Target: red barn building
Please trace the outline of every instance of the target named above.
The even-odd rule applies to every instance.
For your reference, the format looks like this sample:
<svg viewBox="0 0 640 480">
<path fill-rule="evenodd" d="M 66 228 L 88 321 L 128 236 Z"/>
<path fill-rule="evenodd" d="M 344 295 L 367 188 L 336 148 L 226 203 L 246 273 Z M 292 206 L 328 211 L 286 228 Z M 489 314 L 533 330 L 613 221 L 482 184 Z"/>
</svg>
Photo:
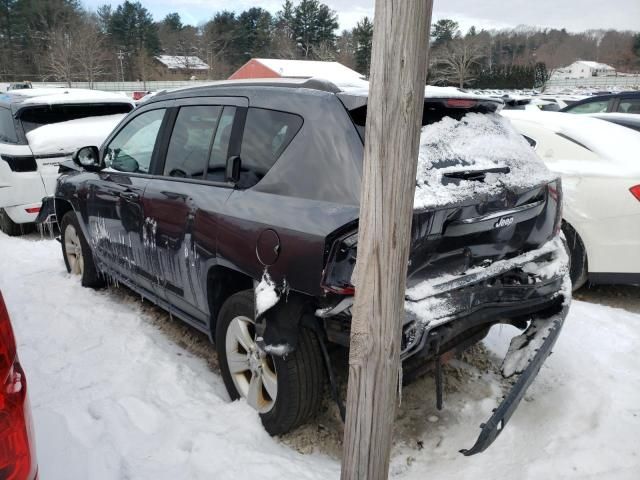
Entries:
<svg viewBox="0 0 640 480">
<path fill-rule="evenodd" d="M 228 78 L 231 80 L 244 79 L 271 78 L 307 78 L 320 77 L 331 81 L 343 83 L 346 82 L 360 82 L 365 78 L 357 72 L 337 62 L 332 62 L 300 60 L 266 59 L 258 58 L 254 58 L 249 61 Z"/>
</svg>

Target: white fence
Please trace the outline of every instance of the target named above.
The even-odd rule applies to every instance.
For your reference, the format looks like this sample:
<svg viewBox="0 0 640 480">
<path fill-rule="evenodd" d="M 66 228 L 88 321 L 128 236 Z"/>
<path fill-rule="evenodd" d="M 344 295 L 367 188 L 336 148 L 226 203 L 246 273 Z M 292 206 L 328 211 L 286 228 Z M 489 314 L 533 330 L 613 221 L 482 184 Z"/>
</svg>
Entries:
<svg viewBox="0 0 640 480">
<path fill-rule="evenodd" d="M 583 79 L 552 79 L 547 82 L 547 87 L 563 87 L 578 88 L 582 87 L 587 88 L 608 88 L 615 87 L 640 88 L 640 75 L 624 75 L 626 76 L 594 77 Z"/>
<path fill-rule="evenodd" d="M 186 80 L 184 81 L 164 81 L 132 82 L 94 82 L 92 87 L 88 82 L 72 82 L 72 88 L 92 88 L 97 90 L 108 91 L 123 92 L 130 93 L 136 91 L 154 91 L 184 87 L 202 85 L 212 83 L 212 80 L 206 81 L 199 80 L 195 81 Z M 46 87 L 68 87 L 68 84 L 64 82 L 32 82 L 33 88 Z"/>
</svg>

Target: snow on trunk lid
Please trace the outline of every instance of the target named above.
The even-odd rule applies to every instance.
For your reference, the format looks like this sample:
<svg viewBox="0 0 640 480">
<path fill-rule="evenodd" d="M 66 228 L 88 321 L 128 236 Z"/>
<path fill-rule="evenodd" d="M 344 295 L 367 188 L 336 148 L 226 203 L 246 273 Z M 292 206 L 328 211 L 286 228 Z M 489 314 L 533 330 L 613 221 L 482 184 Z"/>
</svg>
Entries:
<svg viewBox="0 0 640 480">
<path fill-rule="evenodd" d="M 555 178 L 523 137 L 517 133 L 508 120 L 495 113 L 468 113 L 460 121 L 447 116 L 438 122 L 422 127 L 414 203 L 414 209 L 419 210 L 448 205 L 460 204 L 467 200 L 480 197 L 494 196 L 507 189 L 522 189 L 552 182 Z"/>
</svg>

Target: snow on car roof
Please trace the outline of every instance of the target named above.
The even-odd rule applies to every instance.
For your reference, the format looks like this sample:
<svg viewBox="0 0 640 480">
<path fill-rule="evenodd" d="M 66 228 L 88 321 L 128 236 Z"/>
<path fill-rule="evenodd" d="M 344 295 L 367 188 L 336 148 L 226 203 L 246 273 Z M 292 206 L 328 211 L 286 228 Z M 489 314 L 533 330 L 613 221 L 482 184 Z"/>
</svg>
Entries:
<svg viewBox="0 0 640 480">
<path fill-rule="evenodd" d="M 26 134 L 29 145 L 34 154 L 39 155 L 59 153 L 68 154 L 73 152 L 77 149 L 86 146 L 99 146 L 127 114 L 117 114 L 94 117 L 89 117 L 45 125 L 34 129 Z"/>
<path fill-rule="evenodd" d="M 133 105 L 133 101 L 123 94 L 96 90 L 68 88 L 38 88 L 34 89 L 26 89 L 8 92 L 8 96 L 12 99 L 12 103 L 18 103 L 21 105 L 33 105 L 42 104 L 46 105 L 98 103 L 106 102 L 111 103 L 127 103 Z"/>
<path fill-rule="evenodd" d="M 632 161 L 636 164 L 635 159 L 629 158 L 636 152 L 640 151 L 640 135 L 631 129 L 603 120 L 588 116 L 557 112 L 529 111 L 505 111 L 501 113 L 509 118 L 532 123 L 555 132 L 566 136 L 602 157 L 613 161 L 626 163 Z"/>
<path fill-rule="evenodd" d="M 500 98 L 491 97 L 487 95 L 478 94 L 454 87 L 442 87 L 427 85 L 425 88 L 425 98 L 443 98 L 460 99 L 487 100 L 497 102 L 503 102 Z M 344 82 L 344 81 L 337 81 L 329 77 L 321 77 L 335 84 L 345 94 L 356 96 L 368 96 L 369 92 L 369 82 L 365 80 Z"/>
</svg>

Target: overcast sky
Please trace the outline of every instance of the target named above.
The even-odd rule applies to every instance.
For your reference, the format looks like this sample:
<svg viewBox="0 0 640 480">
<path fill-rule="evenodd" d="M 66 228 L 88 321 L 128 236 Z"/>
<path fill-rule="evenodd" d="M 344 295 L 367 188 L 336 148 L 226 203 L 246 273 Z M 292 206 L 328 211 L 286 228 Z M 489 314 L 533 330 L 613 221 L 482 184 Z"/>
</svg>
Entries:
<svg viewBox="0 0 640 480">
<path fill-rule="evenodd" d="M 434 18 L 452 18 L 458 21 L 465 31 L 472 25 L 485 29 L 511 27 L 526 25 L 545 27 L 565 28 L 571 31 L 580 31 L 599 28 L 640 31 L 640 0 L 476 0 L 434 0 Z M 255 6 L 264 8 L 274 13 L 279 10 L 283 0 L 173 0 L 140 0 L 145 7 L 152 12 L 156 20 L 160 20 L 168 13 L 177 11 L 182 15 L 183 22 L 197 25 L 206 22 L 218 11 L 228 9 L 239 11 Z M 323 0 L 339 14 L 340 28 L 352 28 L 364 15 L 373 16 L 374 0 Z M 108 2 L 104 0 L 83 0 L 86 6 L 93 9 L 102 4 L 109 3 L 116 5 L 123 2 Z"/>
</svg>

